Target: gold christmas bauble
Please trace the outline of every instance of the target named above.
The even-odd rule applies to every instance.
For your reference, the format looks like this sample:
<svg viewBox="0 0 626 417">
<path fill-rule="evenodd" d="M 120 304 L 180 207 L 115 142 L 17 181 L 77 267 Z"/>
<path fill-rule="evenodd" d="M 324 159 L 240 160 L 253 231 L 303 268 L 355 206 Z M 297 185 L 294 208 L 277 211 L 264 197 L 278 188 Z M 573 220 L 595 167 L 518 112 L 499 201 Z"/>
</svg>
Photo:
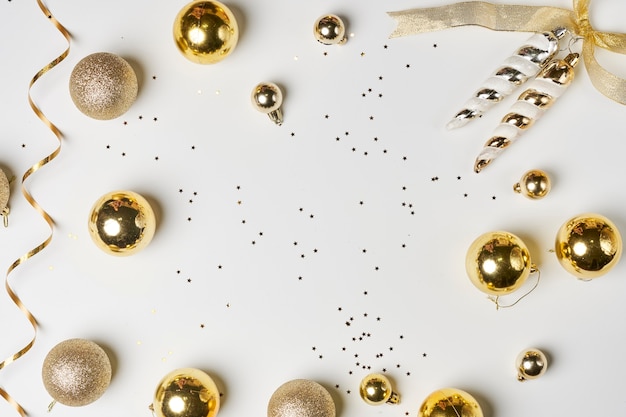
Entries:
<svg viewBox="0 0 626 417">
<path fill-rule="evenodd" d="M 490 295 L 498 296 L 508 294 L 516 290 L 523 284 L 530 274 L 532 265 L 528 249 L 522 240 L 514 234 L 503 231 L 487 232 L 478 237 L 470 246 L 467 252 L 465 264 L 467 273 L 472 283 L 480 290 Z"/>
<path fill-rule="evenodd" d="M 287 382 L 280 386 L 272 395 L 269 401 L 267 409 L 267 417 L 336 417 L 336 408 L 330 393 L 321 385 L 315 381 L 304 379 L 296 379 Z"/>
<path fill-rule="evenodd" d="M 551 186 L 551 182 L 549 176 L 542 170 L 535 169 L 526 172 L 522 177 L 518 183 L 513 186 L 514 191 L 521 194 L 530 199 L 540 199 L 546 196 L 550 192 Z"/>
<path fill-rule="evenodd" d="M 591 213 L 586 213 L 572 218 L 562 225 L 556 236 L 555 249 L 558 260 L 565 270 L 580 279 L 587 280 L 602 276 L 612 269 L 619 261 L 622 251 L 622 240 L 619 231 L 613 222 L 602 215 Z"/>
<path fill-rule="evenodd" d="M 111 53 L 102 52 L 92 54 L 82 59 L 74 68 L 71 74 L 69 87 L 71 97 L 76 107 L 83 113 L 92 118 L 100 120 L 107 120 L 119 117 L 129 109 L 137 97 L 138 89 L 138 83 L 136 75 L 130 64 L 120 57 Z"/>
<path fill-rule="evenodd" d="M 212 378 L 201 370 L 193 368 L 181 368 L 168 373 L 158 384 L 152 405 L 150 407 L 157 417 L 214 417 L 218 412 L 220 405 L 220 396 L 218 388 Z"/>
<path fill-rule="evenodd" d="M 51 349 L 45 358 L 42 369 L 42 377 L 45 388 L 56 402 L 69 406 L 82 406 L 92 403 L 103 395 L 110 383 L 112 372 L 110 360 L 102 348 L 92 341 L 81 339 L 70 339 L 60 343 Z"/>
<path fill-rule="evenodd" d="M 323 15 L 316 20 L 314 24 L 313 31 L 315 39 L 319 42 L 326 45 L 339 45 L 343 44 L 348 40 L 345 34 L 346 28 L 342 19 L 336 15 L 330 14 L 328 15 Z"/>
<path fill-rule="evenodd" d="M 114 191 L 104 195 L 95 202 L 89 216 L 88 227 L 91 236 L 97 247 L 109 254 L 121 256 L 131 255 L 145 248 L 152 239 L 156 228 L 156 220 L 155 215 L 149 203 L 143 196 L 131 191 Z"/>
<path fill-rule="evenodd" d="M 539 377 L 546 372 L 548 365 L 548 360 L 545 354 L 537 348 L 530 348 L 520 352 L 516 358 L 515 365 L 517 369 L 517 376 L 519 381 L 524 381 L 528 379 L 534 379 Z"/>
<path fill-rule="evenodd" d="M 375 373 L 365 376 L 361 381 L 359 391 L 361 397 L 368 405 L 380 405 L 386 403 L 395 404 L 399 403 L 400 398 L 398 394 L 394 392 L 390 380 L 384 375 Z"/>
<path fill-rule="evenodd" d="M 184 6 L 175 18 L 173 32 L 175 43 L 182 54 L 190 61 L 201 64 L 214 64 L 224 59 L 233 51 L 238 41 L 239 31 L 235 17 L 230 9 L 219 1 L 195 1 Z"/>
<path fill-rule="evenodd" d="M 423 402 L 418 412 L 418 417 L 483 417 L 483 413 L 480 406 L 473 396 L 462 390 L 454 388 L 443 388 L 431 393 Z"/>
</svg>

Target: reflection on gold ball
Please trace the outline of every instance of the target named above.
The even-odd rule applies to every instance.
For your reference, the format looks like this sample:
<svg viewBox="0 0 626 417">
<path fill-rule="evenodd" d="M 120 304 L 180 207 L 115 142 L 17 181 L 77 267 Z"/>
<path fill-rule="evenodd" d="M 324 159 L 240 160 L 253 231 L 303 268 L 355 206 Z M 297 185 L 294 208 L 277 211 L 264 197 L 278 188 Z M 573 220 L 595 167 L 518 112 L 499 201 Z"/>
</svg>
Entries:
<svg viewBox="0 0 626 417">
<path fill-rule="evenodd" d="M 563 224 L 557 233 L 555 247 L 557 258 L 565 270 L 582 280 L 588 280 L 602 276 L 614 267 L 620 259 L 622 251 L 622 239 L 617 227 L 607 218 L 599 214 L 587 213 L 574 217 Z"/>
<path fill-rule="evenodd" d="M 153 237 L 156 226 L 156 220 L 154 212 L 146 199 L 137 193 L 130 191 L 115 191 L 104 195 L 95 203 L 90 213 L 88 225 L 90 235 L 98 247 L 109 254 L 121 256 L 130 255 L 139 251 L 147 246 Z"/>
<path fill-rule="evenodd" d="M 92 54 L 82 59 L 74 68 L 70 77 L 70 95 L 77 108 L 86 115 L 92 118 L 100 120 L 108 120 L 118 117 L 127 111 L 136 99 L 138 90 L 138 83 L 136 75 L 131 66 L 123 58 L 111 53 L 102 52 Z"/>
<path fill-rule="evenodd" d="M 490 295 L 500 296 L 513 292 L 523 284 L 531 272 L 531 261 L 527 247 L 520 238 L 508 232 L 502 231 L 484 233 L 471 244 L 466 256 L 466 271 L 473 284 L 480 290 Z"/>
<path fill-rule="evenodd" d="M 453 388 L 443 388 L 431 393 L 423 402 L 418 412 L 418 417 L 483 417 L 483 413 L 481 408 L 477 401 L 468 393 L 459 389 Z"/>
<path fill-rule="evenodd" d="M 193 368 L 181 368 L 168 373 L 158 384 L 151 407 L 157 417 L 213 417 L 217 414 L 220 404 L 220 396 L 218 388 L 211 377 L 203 371 Z"/>
<path fill-rule="evenodd" d="M 44 361 L 42 369 L 42 377 L 45 388 L 55 401 L 68 406 L 83 406 L 93 402 L 103 395 L 110 383 L 112 372 L 112 368 L 108 357 L 102 348 L 92 341 L 81 339 L 70 339 L 60 343 L 50 350 Z"/>
<path fill-rule="evenodd" d="M 272 395 L 269 401 L 267 411 L 267 417 L 335 417 L 336 413 L 335 405 L 329 392 L 321 385 L 315 381 L 303 379 L 295 379 L 287 382 L 280 386 Z"/>
<path fill-rule="evenodd" d="M 176 45 L 183 55 L 192 62 L 203 64 L 213 64 L 222 60 L 233 51 L 238 41 L 239 31 L 237 23 L 233 14 L 230 9 L 218 1 L 196 1 L 186 5 L 177 15 L 174 24 L 173 32 Z"/>
</svg>

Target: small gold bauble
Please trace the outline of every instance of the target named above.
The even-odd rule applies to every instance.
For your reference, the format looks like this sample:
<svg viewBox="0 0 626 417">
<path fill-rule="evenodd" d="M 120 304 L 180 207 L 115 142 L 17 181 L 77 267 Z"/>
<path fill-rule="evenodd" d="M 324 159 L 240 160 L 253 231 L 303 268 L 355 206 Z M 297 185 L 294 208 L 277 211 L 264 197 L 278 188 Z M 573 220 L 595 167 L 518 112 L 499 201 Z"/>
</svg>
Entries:
<svg viewBox="0 0 626 417">
<path fill-rule="evenodd" d="M 518 183 L 513 186 L 515 192 L 520 193 L 526 197 L 532 199 L 540 199 L 546 196 L 549 192 L 551 188 L 551 182 L 549 176 L 543 171 L 536 169 L 526 172 L 522 177 Z"/>
<path fill-rule="evenodd" d="M 582 280 L 588 280 L 602 276 L 612 269 L 619 261 L 622 251 L 622 240 L 619 231 L 613 222 L 601 215 L 592 213 L 586 213 L 572 218 L 562 225 L 556 236 L 555 249 L 558 260 L 565 270 Z"/>
<path fill-rule="evenodd" d="M 529 276 L 532 267 L 529 252 L 523 241 L 518 237 L 511 233 L 503 231 L 487 232 L 479 237 L 469 246 L 466 257 L 466 271 L 472 283 L 480 290 L 490 295 L 500 296 L 510 293 L 518 289 Z"/>
<path fill-rule="evenodd" d="M 184 6 L 177 15 L 174 24 L 173 32 L 175 43 L 182 54 L 190 61 L 201 64 L 214 64 L 224 59 L 233 51 L 238 41 L 239 31 L 235 17 L 229 8 L 218 1 L 195 1 Z"/>
<path fill-rule="evenodd" d="M 94 119 L 103 120 L 113 119 L 125 113 L 131 106 L 137 97 L 138 87 L 137 77 L 133 69 L 123 58 L 111 53 L 102 52 L 92 54 L 82 59 L 74 68 L 71 74 L 69 87 L 71 97 L 76 107 L 84 114 Z"/>
<path fill-rule="evenodd" d="M 524 381 L 528 379 L 534 379 L 539 377 L 545 373 L 548 366 L 548 361 L 546 355 L 538 349 L 530 348 L 519 353 L 516 359 L 515 365 L 517 369 L 517 376 L 519 381 Z"/>
<path fill-rule="evenodd" d="M 329 392 L 321 385 L 315 381 L 303 379 L 295 379 L 287 382 L 280 386 L 272 395 L 269 401 L 267 409 L 267 417 L 336 417 L 336 410 L 334 402 Z"/>
<path fill-rule="evenodd" d="M 418 417 L 483 417 L 483 413 L 480 406 L 473 396 L 462 390 L 454 388 L 443 388 L 431 393 L 423 402 L 418 412 Z"/>
<path fill-rule="evenodd" d="M 106 194 L 96 201 L 91 211 L 88 224 L 89 232 L 93 240 L 100 249 L 112 255 L 125 256 L 133 254 L 145 248 L 152 239 L 156 228 L 156 220 L 154 212 L 146 199 L 137 193 L 130 191 L 114 191 Z"/>
<path fill-rule="evenodd" d="M 276 124 L 280 126 L 283 122 L 283 117 L 281 107 L 283 100 L 282 90 L 276 84 L 269 82 L 265 83 L 261 83 L 254 87 L 251 96 L 252 103 L 255 109 L 263 113 L 268 114 L 268 117 Z"/>
<path fill-rule="evenodd" d="M 180 368 L 169 373 L 158 383 L 153 402 L 150 408 L 158 417 L 214 417 L 218 412 L 220 405 L 220 396 L 218 388 L 211 377 L 203 371 L 193 368 Z"/>
<path fill-rule="evenodd" d="M 385 403 L 398 404 L 400 399 L 400 395 L 393 391 L 392 385 L 390 381 L 386 376 L 376 373 L 368 375 L 362 379 L 359 389 L 360 396 L 367 404 L 374 405 L 380 405 Z"/>
<path fill-rule="evenodd" d="M 102 348 L 92 341 L 81 339 L 70 339 L 60 343 L 50 350 L 44 361 L 42 369 L 42 377 L 45 388 L 56 402 L 69 406 L 82 406 L 92 403 L 103 395 L 110 383 L 112 372 L 110 360 Z"/>
<path fill-rule="evenodd" d="M 329 15 L 324 15 L 318 18 L 314 24 L 313 31 L 316 40 L 321 43 L 327 45 L 331 45 L 344 44 L 347 40 L 345 33 L 346 29 L 344 23 L 340 17 L 331 14 Z"/>
</svg>

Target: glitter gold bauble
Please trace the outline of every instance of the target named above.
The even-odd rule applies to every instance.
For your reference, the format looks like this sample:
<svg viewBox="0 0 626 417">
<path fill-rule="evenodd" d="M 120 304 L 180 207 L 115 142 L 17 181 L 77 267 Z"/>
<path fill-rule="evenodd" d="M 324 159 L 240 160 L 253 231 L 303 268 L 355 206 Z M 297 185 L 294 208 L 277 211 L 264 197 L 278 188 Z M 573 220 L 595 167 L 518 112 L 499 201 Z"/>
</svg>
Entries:
<svg viewBox="0 0 626 417">
<path fill-rule="evenodd" d="M 400 399 L 400 395 L 393 391 L 392 385 L 390 381 L 386 376 L 376 373 L 368 375 L 362 379 L 359 389 L 360 396 L 367 404 L 374 405 L 380 405 L 385 403 L 398 404 Z"/>
<path fill-rule="evenodd" d="M 69 87 L 71 97 L 76 107 L 83 113 L 92 118 L 100 120 L 107 120 L 119 117 L 129 109 L 137 97 L 138 83 L 136 75 L 130 64 L 120 57 L 111 53 L 102 52 L 89 55 L 78 62 L 71 73 Z"/>
<path fill-rule="evenodd" d="M 313 32 L 316 40 L 321 43 L 327 45 L 339 45 L 344 44 L 347 40 L 345 33 L 346 29 L 343 20 L 338 16 L 330 14 L 331 15 L 324 15 L 318 18 L 314 23 Z"/>
<path fill-rule="evenodd" d="M 335 417 L 336 413 L 335 405 L 329 392 L 321 385 L 315 381 L 303 379 L 296 379 L 287 382 L 280 386 L 272 395 L 269 401 L 267 411 L 267 417 Z"/>
<path fill-rule="evenodd" d="M 518 183 L 513 186 L 514 191 L 521 194 L 530 199 L 540 199 L 546 196 L 549 192 L 551 188 L 551 184 L 550 179 L 546 173 L 541 170 L 535 169 L 526 172 L 522 177 Z"/>
<path fill-rule="evenodd" d="M 42 369 L 42 377 L 45 388 L 56 402 L 69 406 L 82 406 L 92 403 L 103 395 L 110 383 L 112 372 L 110 360 L 102 348 L 92 341 L 81 339 L 70 339 L 60 343 L 50 350 L 45 358 Z"/>
<path fill-rule="evenodd" d="M 528 379 L 534 379 L 539 377 L 546 372 L 548 365 L 548 361 L 546 355 L 538 349 L 534 348 L 528 348 L 519 353 L 516 359 L 515 364 L 517 371 L 517 376 L 519 381 L 524 381 Z"/>
<path fill-rule="evenodd" d="M 423 402 L 418 412 L 418 417 L 483 417 L 483 413 L 480 406 L 473 396 L 462 390 L 454 388 L 443 388 L 431 393 Z"/>
<path fill-rule="evenodd" d="M 217 1 L 195 1 L 184 6 L 175 18 L 173 32 L 175 43 L 182 54 L 190 61 L 201 64 L 214 64 L 224 59 L 233 51 L 238 41 L 239 31 L 235 17 L 228 7 Z"/>
<path fill-rule="evenodd" d="M 220 396 L 218 388 L 212 378 L 201 370 L 193 368 L 180 368 L 169 373 L 158 383 L 153 402 L 150 408 L 158 417 L 213 417 L 217 414 L 220 404 Z"/>
<path fill-rule="evenodd" d="M 582 280 L 588 280 L 600 277 L 612 269 L 619 261 L 622 251 L 622 240 L 619 231 L 613 222 L 602 215 L 591 213 L 587 213 L 573 217 L 562 225 L 556 236 L 555 249 L 558 260 L 565 270 Z"/>
<path fill-rule="evenodd" d="M 532 268 L 530 256 L 527 247 L 520 238 L 511 233 L 503 231 L 487 232 L 478 237 L 470 246 L 467 252 L 465 264 L 467 273 L 472 283 L 480 290 L 487 294 L 497 296 L 508 294 L 519 288 L 529 276 Z"/>
<path fill-rule="evenodd" d="M 104 195 L 95 202 L 89 216 L 88 227 L 91 236 L 97 247 L 109 254 L 123 256 L 134 254 L 147 246 L 153 237 L 156 227 L 156 220 L 155 215 L 149 203 L 143 196 L 131 191 L 114 191 Z"/>
</svg>

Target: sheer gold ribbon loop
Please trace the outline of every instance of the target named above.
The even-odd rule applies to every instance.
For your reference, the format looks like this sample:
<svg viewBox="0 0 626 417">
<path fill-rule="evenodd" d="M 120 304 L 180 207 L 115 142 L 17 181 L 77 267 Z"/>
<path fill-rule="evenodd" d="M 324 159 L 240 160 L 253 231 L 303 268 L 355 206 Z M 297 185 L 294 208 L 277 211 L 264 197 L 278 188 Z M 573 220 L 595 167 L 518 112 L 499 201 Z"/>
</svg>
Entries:
<svg viewBox="0 0 626 417">
<path fill-rule="evenodd" d="M 5 288 L 9 296 L 14 303 L 26 317 L 32 326 L 34 334 L 31 340 L 21 349 L 0 363 L 0 370 L 18 359 L 28 352 L 35 343 L 38 327 L 37 321 L 34 316 L 12 289 L 9 283 L 9 276 L 13 270 L 48 246 L 52 239 L 54 222 L 48 214 L 31 195 L 25 186 L 25 182 L 29 176 L 54 159 L 60 153 L 62 135 L 60 131 L 41 111 L 31 98 L 30 91 L 39 78 L 65 59 L 70 49 L 70 34 L 52 15 L 49 10 L 41 1 L 37 0 L 39 8 L 67 40 L 68 46 L 64 52 L 37 72 L 30 82 L 28 92 L 28 101 L 31 108 L 37 116 L 54 134 L 59 142 L 57 148 L 50 154 L 29 168 L 22 176 L 22 194 L 35 210 L 43 217 L 50 229 L 50 234 L 44 241 L 12 263 L 7 270 L 5 278 Z M 0 394 L 16 411 L 20 416 L 24 417 L 28 414 L 19 403 L 9 395 L 7 391 L 0 387 Z"/>
<path fill-rule="evenodd" d="M 626 79 L 621 78 L 602 67 L 595 58 L 595 47 L 600 47 L 615 53 L 626 54 L 626 34 L 596 31 L 589 22 L 589 0 L 573 0 L 573 10 L 546 6 L 502 5 L 479 1 L 462 2 L 439 7 L 412 9 L 387 13 L 398 23 L 390 38 L 429 32 L 462 26 L 475 25 L 498 31 L 535 32 L 549 31 L 562 26 L 583 39 L 582 57 L 591 81 L 595 88 L 606 96 L 621 104 L 626 104 Z"/>
</svg>

